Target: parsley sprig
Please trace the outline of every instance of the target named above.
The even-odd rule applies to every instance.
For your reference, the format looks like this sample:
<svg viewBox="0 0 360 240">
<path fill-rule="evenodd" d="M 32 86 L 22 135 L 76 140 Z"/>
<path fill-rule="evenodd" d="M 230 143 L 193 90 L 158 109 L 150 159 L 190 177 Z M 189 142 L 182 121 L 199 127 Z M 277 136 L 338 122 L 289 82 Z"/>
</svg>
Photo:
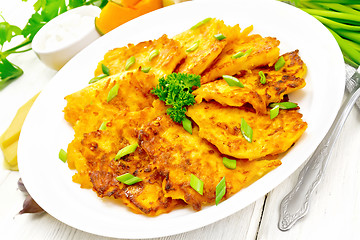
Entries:
<svg viewBox="0 0 360 240">
<path fill-rule="evenodd" d="M 174 121 L 180 124 L 185 117 L 186 110 L 187 111 L 186 107 L 195 104 L 195 98 L 193 94 L 192 94 L 194 86 L 200 87 L 200 81 L 201 77 L 199 75 L 182 73 L 172 73 L 166 76 L 159 79 L 159 84 L 151 91 L 154 95 L 158 96 L 160 100 L 164 101 L 167 105 L 171 105 L 172 107 L 167 109 L 167 113 L 172 119 Z"/>
<path fill-rule="evenodd" d="M 31 47 L 23 48 L 30 44 L 38 31 L 48 22 L 52 19 L 68 10 L 85 5 L 95 5 L 101 8 L 107 4 L 108 0 L 37 0 L 34 5 L 35 14 L 34 12 L 23 29 L 9 23 L 0 15 L 2 22 L 0 22 L 0 90 L 7 86 L 11 81 L 19 77 L 23 74 L 23 70 L 18 66 L 8 60 L 7 58 L 10 54 L 21 53 L 31 50 Z M 6 42 L 10 42 L 16 36 L 24 36 L 24 41 L 18 45 L 4 51 L 4 46 Z"/>
</svg>

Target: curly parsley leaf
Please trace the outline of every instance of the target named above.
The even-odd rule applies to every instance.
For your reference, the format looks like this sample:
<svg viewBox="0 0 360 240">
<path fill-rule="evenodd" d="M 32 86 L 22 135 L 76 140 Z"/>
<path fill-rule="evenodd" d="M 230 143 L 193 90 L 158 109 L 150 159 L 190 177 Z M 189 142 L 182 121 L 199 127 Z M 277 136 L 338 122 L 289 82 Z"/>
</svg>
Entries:
<svg viewBox="0 0 360 240">
<path fill-rule="evenodd" d="M 176 123 L 181 123 L 185 116 L 186 111 L 186 107 L 195 104 L 195 98 L 193 94 L 192 94 L 194 86 L 200 87 L 200 75 L 181 73 L 173 73 L 165 77 L 159 79 L 159 84 L 151 91 L 154 95 L 158 96 L 160 100 L 165 102 L 167 106 L 168 105 L 173 107 L 167 109 L 167 113 Z"/>
</svg>

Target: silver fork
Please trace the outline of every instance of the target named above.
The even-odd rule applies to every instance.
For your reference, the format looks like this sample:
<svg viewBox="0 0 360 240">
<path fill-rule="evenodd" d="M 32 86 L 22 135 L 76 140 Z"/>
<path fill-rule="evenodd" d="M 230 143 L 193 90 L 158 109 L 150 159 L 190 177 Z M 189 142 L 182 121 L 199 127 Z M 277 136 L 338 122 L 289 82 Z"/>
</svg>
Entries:
<svg viewBox="0 0 360 240">
<path fill-rule="evenodd" d="M 289 230 L 297 221 L 306 215 L 309 209 L 309 201 L 312 193 L 322 178 L 324 172 L 333 147 L 348 116 L 353 106 L 360 95 L 360 66 L 352 77 L 346 81 L 346 88 L 349 90 L 350 94 L 346 101 L 342 105 L 330 129 L 324 138 L 299 174 L 298 180 L 294 188 L 285 196 L 280 205 L 280 217 L 278 226 L 280 230 L 285 231 Z"/>
</svg>

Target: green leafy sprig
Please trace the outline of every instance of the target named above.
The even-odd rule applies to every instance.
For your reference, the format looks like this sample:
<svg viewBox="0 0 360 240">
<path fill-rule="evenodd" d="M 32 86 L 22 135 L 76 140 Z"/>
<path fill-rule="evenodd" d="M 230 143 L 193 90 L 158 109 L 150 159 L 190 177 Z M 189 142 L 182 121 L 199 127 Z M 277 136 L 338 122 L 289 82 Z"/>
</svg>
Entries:
<svg viewBox="0 0 360 240">
<path fill-rule="evenodd" d="M 23 74 L 23 70 L 18 66 L 8 60 L 7 57 L 11 54 L 22 53 L 31 50 L 30 46 L 24 50 L 23 48 L 29 45 L 38 31 L 48 22 L 57 16 L 71 9 L 85 5 L 93 5 L 98 6 L 101 8 L 107 4 L 108 0 L 37 0 L 33 6 L 35 11 L 30 18 L 23 29 L 9 23 L 0 15 L 3 21 L 0 24 L 0 90 L 6 86 L 14 79 L 18 78 Z M 18 45 L 5 51 L 4 50 L 4 46 L 6 42 L 10 42 L 16 36 L 24 36 L 24 41 Z M 28 0 L 22 0 L 25 2 Z"/>
<path fill-rule="evenodd" d="M 180 124 L 185 117 L 186 110 L 187 111 L 186 107 L 195 104 L 195 98 L 193 94 L 192 94 L 194 86 L 200 87 L 200 75 L 181 73 L 173 73 L 159 79 L 159 84 L 151 91 L 154 95 L 158 96 L 160 100 L 165 102 L 166 105 L 169 105 L 173 107 L 167 109 L 167 113 L 172 119 L 174 121 Z"/>
</svg>

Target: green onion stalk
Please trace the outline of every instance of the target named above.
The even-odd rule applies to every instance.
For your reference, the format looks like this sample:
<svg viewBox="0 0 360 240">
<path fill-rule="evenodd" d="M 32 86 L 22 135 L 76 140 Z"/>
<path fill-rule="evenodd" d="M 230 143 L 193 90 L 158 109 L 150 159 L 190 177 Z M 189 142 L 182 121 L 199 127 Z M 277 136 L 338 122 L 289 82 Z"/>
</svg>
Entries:
<svg viewBox="0 0 360 240">
<path fill-rule="evenodd" d="M 339 45 L 343 54 L 345 62 L 353 67 L 358 68 L 360 64 L 360 0 L 294 0 L 290 1 L 278 0 L 284 2 L 288 2 L 306 12 L 314 17 L 329 29 Z"/>
</svg>

